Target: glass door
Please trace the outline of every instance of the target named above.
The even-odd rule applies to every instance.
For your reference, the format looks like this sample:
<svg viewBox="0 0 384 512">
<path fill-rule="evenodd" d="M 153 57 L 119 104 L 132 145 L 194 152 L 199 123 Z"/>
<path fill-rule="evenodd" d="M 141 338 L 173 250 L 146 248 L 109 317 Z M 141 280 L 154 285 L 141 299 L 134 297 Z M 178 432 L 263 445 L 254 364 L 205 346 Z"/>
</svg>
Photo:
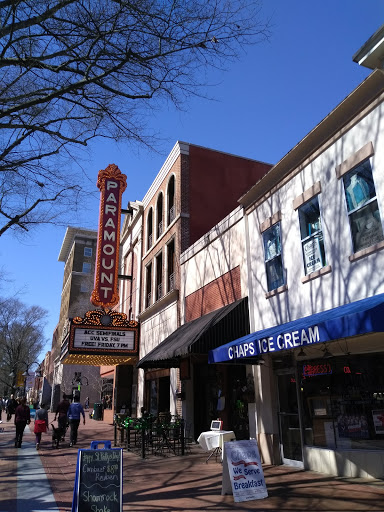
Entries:
<svg viewBox="0 0 384 512">
<path fill-rule="evenodd" d="M 303 456 L 302 443 L 301 426 L 297 394 L 296 379 L 294 373 L 288 373 L 283 375 L 278 375 L 279 407 L 280 447 L 283 463 L 298 467 L 303 467 Z"/>
</svg>

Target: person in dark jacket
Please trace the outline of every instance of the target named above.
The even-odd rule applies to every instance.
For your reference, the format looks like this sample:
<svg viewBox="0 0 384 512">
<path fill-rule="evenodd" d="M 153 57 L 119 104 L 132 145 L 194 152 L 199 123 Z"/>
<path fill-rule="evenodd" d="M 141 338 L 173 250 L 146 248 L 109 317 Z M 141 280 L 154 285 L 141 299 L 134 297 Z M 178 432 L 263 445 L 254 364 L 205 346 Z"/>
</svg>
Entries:
<svg viewBox="0 0 384 512">
<path fill-rule="evenodd" d="M 56 409 L 55 417 L 54 419 L 55 421 L 58 417 L 58 426 L 61 430 L 65 431 L 67 425 L 68 419 L 67 414 L 70 404 L 69 400 L 67 398 L 65 393 L 64 392 L 63 397 L 63 398 L 59 403 Z"/>
<path fill-rule="evenodd" d="M 6 406 L 7 417 L 7 421 L 10 421 L 12 416 L 15 412 L 17 406 L 18 406 L 17 402 L 14 398 L 14 396 L 12 393 L 10 397 L 7 401 Z"/>
<path fill-rule="evenodd" d="M 21 448 L 24 430 L 26 425 L 30 423 L 30 408 L 26 404 L 26 398 L 22 398 L 19 405 L 16 407 L 15 414 L 14 422 L 16 427 L 15 447 Z"/>
<path fill-rule="evenodd" d="M 83 417 L 83 423 L 85 426 L 85 415 L 84 410 L 79 400 L 79 396 L 75 395 L 74 400 L 70 405 L 67 413 L 69 421 L 70 429 L 70 446 L 76 445 L 77 441 L 77 435 L 78 429 L 80 422 L 80 415 L 84 416 Z"/>
</svg>

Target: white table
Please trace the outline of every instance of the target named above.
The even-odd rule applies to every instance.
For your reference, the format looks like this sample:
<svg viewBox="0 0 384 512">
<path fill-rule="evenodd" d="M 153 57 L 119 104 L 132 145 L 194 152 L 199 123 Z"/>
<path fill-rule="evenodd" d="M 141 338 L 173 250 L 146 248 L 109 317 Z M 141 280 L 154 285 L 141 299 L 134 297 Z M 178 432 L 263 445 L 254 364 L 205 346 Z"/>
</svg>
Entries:
<svg viewBox="0 0 384 512">
<path fill-rule="evenodd" d="M 198 437 L 197 441 L 204 451 L 211 452 L 209 456 L 206 461 L 207 463 L 211 457 L 215 455 L 217 461 L 217 456 L 220 455 L 222 461 L 222 455 L 223 447 L 225 442 L 230 441 L 237 440 L 234 431 L 219 430 L 217 431 L 212 431 L 202 432 Z"/>
</svg>

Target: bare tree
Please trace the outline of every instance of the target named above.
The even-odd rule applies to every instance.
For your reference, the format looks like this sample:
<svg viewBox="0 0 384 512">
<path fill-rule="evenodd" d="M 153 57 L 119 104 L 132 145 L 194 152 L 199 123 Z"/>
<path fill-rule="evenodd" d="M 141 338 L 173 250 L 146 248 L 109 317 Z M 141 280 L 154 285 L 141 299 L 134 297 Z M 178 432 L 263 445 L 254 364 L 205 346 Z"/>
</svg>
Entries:
<svg viewBox="0 0 384 512">
<path fill-rule="evenodd" d="M 154 142 L 144 124 L 149 108 L 158 107 L 164 100 L 180 107 L 189 94 L 197 94 L 198 86 L 205 83 L 204 71 L 211 67 L 222 67 L 239 56 L 239 51 L 244 45 L 256 43 L 268 37 L 268 24 L 260 21 L 260 0 L 254 0 L 38 0 L 0 0 L 0 214 L 2 218 L 0 236 L 8 230 L 27 230 L 34 224 L 56 221 L 63 210 L 75 205 L 80 188 L 79 176 L 69 175 L 68 162 L 77 150 L 97 136 L 148 144 Z"/>
<path fill-rule="evenodd" d="M 0 309 L 0 383 L 3 388 L 14 391 L 16 387 L 17 376 L 27 371 L 37 362 L 36 360 L 45 343 L 43 331 L 45 318 L 46 318 L 47 312 L 38 306 L 27 307 L 16 299 L 0 300 L 2 306 Z"/>
</svg>

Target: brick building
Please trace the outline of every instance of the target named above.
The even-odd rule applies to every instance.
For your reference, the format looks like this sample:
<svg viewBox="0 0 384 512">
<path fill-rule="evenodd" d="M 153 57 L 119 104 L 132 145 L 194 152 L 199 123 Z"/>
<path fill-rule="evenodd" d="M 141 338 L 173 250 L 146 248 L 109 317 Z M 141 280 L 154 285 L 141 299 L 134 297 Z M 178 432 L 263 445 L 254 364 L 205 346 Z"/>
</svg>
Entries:
<svg viewBox="0 0 384 512">
<path fill-rule="evenodd" d="M 132 394 L 114 402 L 118 411 L 122 400 L 129 401 L 129 407 L 133 414 L 139 414 L 142 407 L 155 415 L 162 412 L 181 413 L 183 408 L 180 376 L 180 365 L 187 367 L 181 358 L 161 362 L 146 359 L 147 355 L 184 323 L 215 311 L 242 298 L 239 269 L 230 269 L 217 285 L 209 285 L 202 296 L 201 291 L 187 299 L 188 305 L 185 318 L 183 301 L 179 295 L 189 277 L 180 273 L 180 255 L 191 246 L 236 207 L 238 198 L 267 173 L 271 166 L 265 163 L 182 142 L 177 142 L 156 177 L 142 201 L 129 204 L 131 210 L 124 222 L 121 237 L 121 256 L 122 274 L 132 275 L 132 280 L 123 282 L 120 292 L 121 308 L 129 317 L 140 321 L 140 369 L 131 368 Z M 209 345 L 200 345 L 198 357 L 206 364 Z"/>
</svg>

